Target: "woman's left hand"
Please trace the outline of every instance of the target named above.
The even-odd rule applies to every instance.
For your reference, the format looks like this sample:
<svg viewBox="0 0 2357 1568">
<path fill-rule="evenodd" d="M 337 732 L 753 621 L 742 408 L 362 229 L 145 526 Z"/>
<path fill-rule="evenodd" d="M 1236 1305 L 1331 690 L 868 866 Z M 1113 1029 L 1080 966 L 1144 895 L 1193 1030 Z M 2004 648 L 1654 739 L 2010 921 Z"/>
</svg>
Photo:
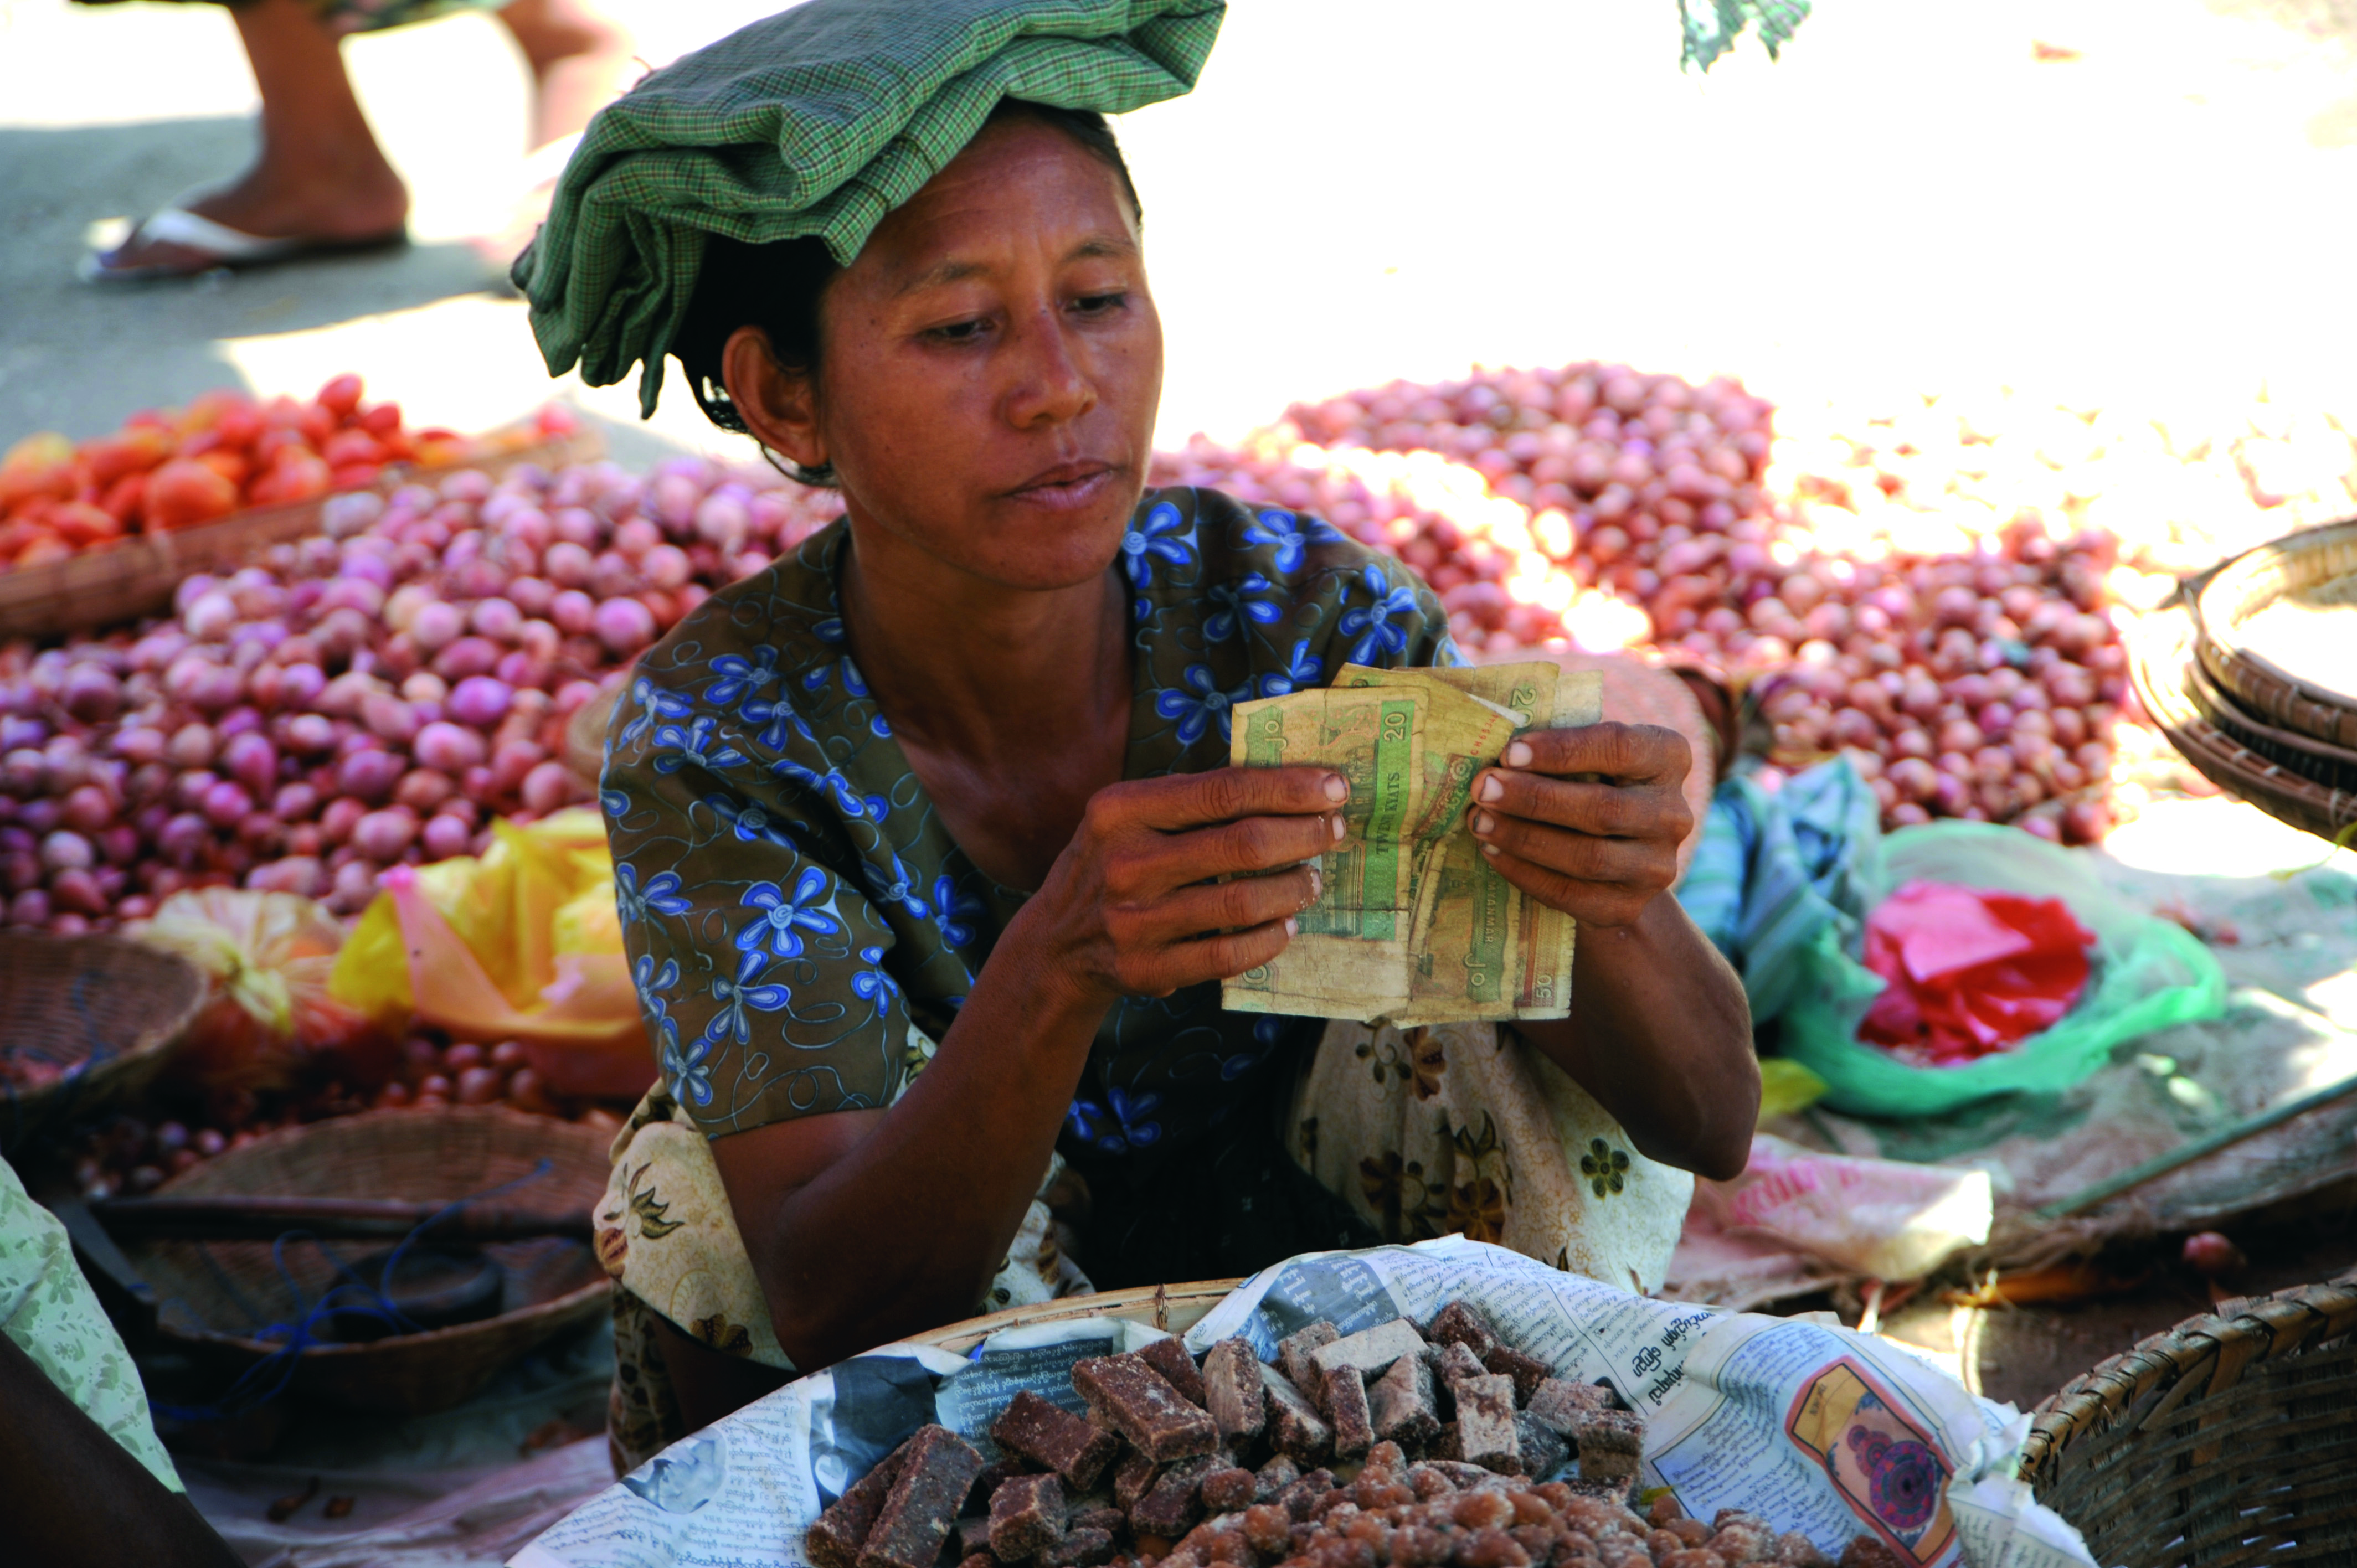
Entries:
<svg viewBox="0 0 2357 1568">
<path fill-rule="evenodd" d="M 1679 848 L 1695 825 L 1681 788 L 1694 760 L 1688 739 L 1672 728 L 1604 722 L 1583 726 L 1527 732 L 1509 744 L 1499 766 L 1487 770 L 1474 782 L 1469 823 L 1483 852 L 1512 885 L 1589 927 L 1630 926 L 1677 879 Z"/>
</svg>

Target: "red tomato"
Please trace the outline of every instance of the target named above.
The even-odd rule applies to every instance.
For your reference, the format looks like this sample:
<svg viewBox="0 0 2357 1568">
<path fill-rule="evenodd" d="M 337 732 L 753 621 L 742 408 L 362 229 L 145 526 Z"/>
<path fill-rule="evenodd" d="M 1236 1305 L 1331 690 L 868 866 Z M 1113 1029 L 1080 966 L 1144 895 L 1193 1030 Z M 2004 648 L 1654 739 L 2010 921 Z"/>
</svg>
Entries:
<svg viewBox="0 0 2357 1568">
<path fill-rule="evenodd" d="M 347 418 L 355 413 L 362 394 L 362 380 L 358 374 L 347 373 L 333 378 L 325 384 L 317 395 L 316 403 L 339 419 Z"/>
<path fill-rule="evenodd" d="M 355 464 L 374 464 L 382 461 L 382 450 L 376 439 L 363 429 L 344 429 L 331 435 L 320 449 L 319 455 L 332 468 Z"/>
<path fill-rule="evenodd" d="M 247 499 L 254 506 L 274 505 L 316 499 L 329 493 L 332 482 L 329 467 L 317 454 L 290 447 L 282 454 L 271 469 L 248 488 Z"/>
<path fill-rule="evenodd" d="M 338 416 L 320 404 L 313 403 L 302 406 L 296 426 L 315 449 L 323 445 L 338 427 Z"/>
<path fill-rule="evenodd" d="M 371 406 L 361 414 L 358 421 L 360 427 L 379 437 L 382 437 L 398 429 L 401 424 L 401 407 L 396 402 L 387 402 Z"/>
<path fill-rule="evenodd" d="M 238 509 L 239 498 L 236 485 L 203 461 L 176 459 L 158 467 L 148 478 L 145 499 L 145 517 L 150 529 L 167 532 L 214 521 Z"/>
<path fill-rule="evenodd" d="M 265 469 L 275 466 L 284 453 L 289 450 L 307 451 L 310 449 L 302 433 L 292 428 L 272 427 L 255 443 L 253 456 L 257 467 Z"/>
<path fill-rule="evenodd" d="M 233 389 L 214 389 L 199 394 L 190 402 L 178 422 L 184 434 L 221 428 L 231 414 L 252 415 L 255 411 L 253 401 L 246 392 Z M 236 427 L 248 431 L 245 438 L 251 440 L 251 428 L 240 418 Z"/>
<path fill-rule="evenodd" d="M 196 461 L 220 474 L 233 486 L 243 484 L 253 470 L 254 464 L 243 452 L 226 448 L 217 448 L 199 456 Z"/>
<path fill-rule="evenodd" d="M 101 508 L 78 502 L 67 502 L 53 509 L 49 516 L 49 526 L 60 540 L 78 550 L 121 536 L 122 526 L 116 519 Z"/>
<path fill-rule="evenodd" d="M 365 489 L 374 485 L 382 475 L 383 467 L 379 463 L 364 462 L 336 467 L 330 474 L 331 489 L 338 492 Z"/>
<path fill-rule="evenodd" d="M 143 518 L 145 489 L 149 477 L 143 472 L 124 476 L 109 488 L 100 504 L 127 530 L 135 528 Z"/>
</svg>

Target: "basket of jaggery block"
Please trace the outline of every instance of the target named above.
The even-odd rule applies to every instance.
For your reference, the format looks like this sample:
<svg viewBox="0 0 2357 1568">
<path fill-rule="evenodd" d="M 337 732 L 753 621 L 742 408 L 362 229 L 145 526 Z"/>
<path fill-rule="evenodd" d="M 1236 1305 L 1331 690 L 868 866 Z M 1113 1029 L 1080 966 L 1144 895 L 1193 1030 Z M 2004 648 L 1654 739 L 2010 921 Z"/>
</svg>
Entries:
<svg viewBox="0 0 2357 1568">
<path fill-rule="evenodd" d="M 2329 1282 L 2222 1304 L 2097 1365 L 2037 1407 L 2018 1472 L 2041 1499 L 2081 1529 L 2097 1563 L 2126 1568 L 2238 1568 L 2244 1564 L 2345 1564 L 2357 1559 L 2357 1269 Z"/>
<path fill-rule="evenodd" d="M 1607 1385 L 1569 1380 L 1503 1342 L 1478 1308 L 1458 1301 L 1422 1326 L 1399 1318 L 1345 1335 L 1329 1321 L 1312 1322 L 1281 1340 L 1268 1362 L 1242 1336 L 1219 1341 L 1196 1357 L 1176 1337 L 1074 1362 L 1068 1389 L 1019 1391 L 989 1421 L 985 1444 L 927 1424 L 849 1486 L 807 1530 L 804 1554 L 818 1568 L 1113 1568 L 1294 1565 L 1299 1568 L 1833 1568 L 1834 1559 L 1809 1540 L 1742 1509 L 1691 1520 L 1666 1496 L 1641 1509 L 1634 1496 L 1645 1424 Z M 969 1349 L 998 1328 L 1063 1317 L 1117 1316 L 1179 1331 L 1200 1320 L 1234 1284 L 1222 1283 L 1118 1293 L 1018 1309 L 926 1337 L 947 1348 Z M 1900 1568 L 1901 1560 L 1880 1541 L 1860 1538 L 1840 1553 L 1842 1568 Z"/>
</svg>

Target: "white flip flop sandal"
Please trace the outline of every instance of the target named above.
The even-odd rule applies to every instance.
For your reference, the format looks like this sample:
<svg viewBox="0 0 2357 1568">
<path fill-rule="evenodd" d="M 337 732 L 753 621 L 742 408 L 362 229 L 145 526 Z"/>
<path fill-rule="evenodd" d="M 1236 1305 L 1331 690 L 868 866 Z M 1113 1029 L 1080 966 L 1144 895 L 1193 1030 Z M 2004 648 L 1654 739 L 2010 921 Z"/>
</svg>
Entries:
<svg viewBox="0 0 2357 1568">
<path fill-rule="evenodd" d="M 261 266 L 305 255 L 340 253 L 385 248 L 406 242 L 406 226 L 382 235 L 356 240 L 257 237 L 226 226 L 175 204 L 164 207 L 138 223 L 115 251 L 85 254 L 79 270 L 84 281 L 108 283 L 194 276 L 215 269 Z M 176 245 L 202 253 L 204 261 L 131 266 L 110 266 L 105 259 L 141 241 Z"/>
</svg>

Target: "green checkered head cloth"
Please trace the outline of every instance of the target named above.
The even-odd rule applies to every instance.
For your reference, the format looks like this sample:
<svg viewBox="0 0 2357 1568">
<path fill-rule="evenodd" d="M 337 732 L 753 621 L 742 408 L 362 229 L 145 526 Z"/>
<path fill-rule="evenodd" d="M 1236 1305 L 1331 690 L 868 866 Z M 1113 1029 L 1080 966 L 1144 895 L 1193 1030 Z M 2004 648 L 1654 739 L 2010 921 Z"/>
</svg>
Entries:
<svg viewBox="0 0 2357 1568">
<path fill-rule="evenodd" d="M 651 416 L 662 381 L 662 361 L 688 310 L 709 233 L 755 244 L 819 235 L 839 263 L 849 264 L 882 217 L 909 199 L 972 140 L 1000 100 L 1013 97 L 1066 109 L 1121 113 L 1189 91 L 1219 31 L 1225 0 L 809 0 L 657 70 L 593 120 L 558 183 L 547 221 L 512 270 L 552 375 L 577 365 L 589 385 L 613 385 L 641 362 L 640 410 Z"/>
</svg>

